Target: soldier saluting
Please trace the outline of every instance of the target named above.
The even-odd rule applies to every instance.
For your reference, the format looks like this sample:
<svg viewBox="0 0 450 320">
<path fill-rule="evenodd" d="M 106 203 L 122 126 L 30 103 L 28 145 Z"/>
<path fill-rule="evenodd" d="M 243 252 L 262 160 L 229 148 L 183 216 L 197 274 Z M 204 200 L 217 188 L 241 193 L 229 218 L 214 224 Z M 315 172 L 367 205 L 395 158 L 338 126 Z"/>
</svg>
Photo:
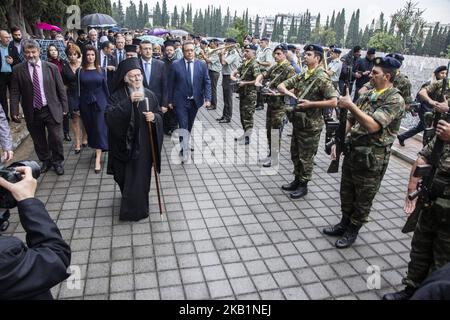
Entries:
<svg viewBox="0 0 450 320">
<path fill-rule="evenodd" d="M 405 111 L 405 103 L 398 89 L 393 87 L 393 84 L 397 70 L 402 65 L 399 61 L 390 57 L 376 58 L 371 74 L 371 85 L 375 88 L 360 96 L 357 105 L 353 103 L 347 89 L 346 96 L 339 99 L 339 106 L 350 111 L 347 121 L 347 134 L 345 158 L 342 167 L 342 173 L 340 194 L 342 217 L 340 223 L 336 225 L 322 230 L 326 235 L 342 237 L 334 243 L 337 248 L 346 248 L 352 245 L 356 239 L 359 231 L 363 224 L 367 223 L 373 200 L 379 189 L 390 159 L 391 147 L 399 130 L 401 121 Z"/>
<path fill-rule="evenodd" d="M 291 142 L 291 158 L 293 162 L 295 178 L 293 182 L 282 186 L 282 190 L 293 191 L 289 196 L 293 199 L 298 199 L 306 195 L 308 191 L 307 185 L 311 178 L 313 170 L 313 161 L 319 145 L 320 136 L 324 125 L 324 121 L 322 115 L 322 108 L 337 107 L 337 93 L 327 73 L 320 65 L 323 58 L 323 48 L 317 45 L 308 45 L 304 47 L 305 55 L 305 62 L 308 69 L 305 73 L 297 75 L 285 81 L 278 86 L 280 93 L 293 97 L 298 103 L 292 116 L 293 130 Z M 292 89 L 294 92 L 288 91 Z"/>
<path fill-rule="evenodd" d="M 269 152 L 268 159 L 263 164 L 264 167 L 270 167 L 272 163 L 271 159 L 272 151 L 272 135 L 271 133 L 272 129 L 277 129 L 281 131 L 286 111 L 284 100 L 284 96 L 277 94 L 275 90 L 279 84 L 296 75 L 295 70 L 291 65 L 289 61 L 287 61 L 286 56 L 288 50 L 286 44 L 281 44 L 273 49 L 274 58 L 276 63 L 266 71 L 257 77 L 256 82 L 257 87 L 262 85 L 261 83 L 263 79 L 268 81 L 268 92 L 264 92 L 267 96 L 267 101 L 268 107 L 266 115 L 266 124 L 267 136 L 269 147 Z M 279 132 L 278 140 L 276 144 L 279 146 L 279 140 L 281 137 L 281 132 Z M 273 150 L 278 152 L 279 147 L 275 150 Z"/>
</svg>

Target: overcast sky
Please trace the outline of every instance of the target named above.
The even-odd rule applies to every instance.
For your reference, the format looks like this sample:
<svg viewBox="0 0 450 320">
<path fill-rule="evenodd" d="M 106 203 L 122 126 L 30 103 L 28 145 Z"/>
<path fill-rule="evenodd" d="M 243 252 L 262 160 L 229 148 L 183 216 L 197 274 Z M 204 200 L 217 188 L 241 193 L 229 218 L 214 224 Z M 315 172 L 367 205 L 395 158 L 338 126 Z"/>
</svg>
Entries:
<svg viewBox="0 0 450 320">
<path fill-rule="evenodd" d="M 192 3 L 194 11 L 201 8 L 206 8 L 208 5 L 221 6 L 225 15 L 227 5 L 232 11 L 237 10 L 239 14 L 248 7 L 250 15 L 274 15 L 277 13 L 301 13 L 308 9 L 314 14 L 321 13 L 322 19 L 321 23 L 325 23 L 327 14 L 331 16 L 334 9 L 338 11 L 345 7 L 346 11 L 346 20 L 348 24 L 352 11 L 360 8 L 361 11 L 360 28 L 370 23 L 373 18 L 377 19 L 382 10 L 387 18 L 398 9 L 403 6 L 406 1 L 390 0 L 363 0 L 359 1 L 353 0 L 318 0 L 314 1 L 296 0 L 230 0 L 226 1 L 208 0 L 182 1 L 183 0 L 167 0 L 169 12 L 173 10 L 174 5 L 181 7 L 186 7 L 187 3 Z M 450 23 L 450 0 L 413 0 L 419 3 L 419 8 L 426 9 L 424 16 L 427 22 L 433 22 Z M 144 3 L 147 2 L 151 8 L 156 4 L 156 0 L 149 1 L 143 0 Z M 129 0 L 122 0 L 123 3 L 129 3 Z M 135 5 L 139 3 L 139 0 L 134 0 Z M 158 1 L 162 4 L 162 0 Z"/>
</svg>

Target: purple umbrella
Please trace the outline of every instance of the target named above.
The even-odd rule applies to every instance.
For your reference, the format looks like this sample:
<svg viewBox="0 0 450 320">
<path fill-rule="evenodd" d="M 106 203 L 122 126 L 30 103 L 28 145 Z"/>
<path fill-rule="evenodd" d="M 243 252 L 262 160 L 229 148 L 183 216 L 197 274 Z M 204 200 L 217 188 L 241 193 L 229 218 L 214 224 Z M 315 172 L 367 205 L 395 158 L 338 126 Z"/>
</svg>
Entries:
<svg viewBox="0 0 450 320">
<path fill-rule="evenodd" d="M 158 36 L 166 34 L 170 32 L 170 31 L 165 29 L 159 28 L 155 28 L 155 30 L 154 28 L 150 34 L 156 36 Z"/>
<path fill-rule="evenodd" d="M 57 26 L 48 24 L 49 23 L 42 22 L 37 24 L 36 25 L 36 26 L 38 29 L 52 31 L 50 30 L 55 30 L 59 32 L 62 30 Z"/>
</svg>

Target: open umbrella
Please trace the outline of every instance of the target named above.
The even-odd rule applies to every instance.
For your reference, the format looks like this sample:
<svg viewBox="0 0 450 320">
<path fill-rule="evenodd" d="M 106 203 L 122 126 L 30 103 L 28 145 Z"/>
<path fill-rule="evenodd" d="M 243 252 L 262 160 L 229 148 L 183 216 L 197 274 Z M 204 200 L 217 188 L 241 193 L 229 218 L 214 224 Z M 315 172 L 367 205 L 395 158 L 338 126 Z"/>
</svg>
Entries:
<svg viewBox="0 0 450 320">
<path fill-rule="evenodd" d="M 164 43 L 164 39 L 159 37 L 148 35 L 144 35 L 137 38 L 143 41 L 146 40 L 151 42 L 153 44 L 163 45 Z"/>
<path fill-rule="evenodd" d="M 156 28 L 152 30 L 150 34 L 156 36 L 163 35 L 168 33 L 171 31 L 164 29 L 160 28 Z"/>
<path fill-rule="evenodd" d="M 93 14 L 90 14 L 83 17 L 81 21 L 82 26 L 97 27 L 102 27 L 113 26 L 117 25 L 117 23 L 111 16 L 104 14 L 97 13 Z"/>
<path fill-rule="evenodd" d="M 187 31 L 179 29 L 175 29 L 177 30 L 172 30 L 170 31 L 171 35 L 175 36 L 176 37 L 182 37 L 187 36 L 190 34 Z"/>
<path fill-rule="evenodd" d="M 42 22 L 37 24 L 36 23 L 36 27 L 41 30 L 46 30 L 48 31 L 55 30 L 59 32 L 62 30 L 57 26 L 48 24 L 49 23 Z"/>
</svg>

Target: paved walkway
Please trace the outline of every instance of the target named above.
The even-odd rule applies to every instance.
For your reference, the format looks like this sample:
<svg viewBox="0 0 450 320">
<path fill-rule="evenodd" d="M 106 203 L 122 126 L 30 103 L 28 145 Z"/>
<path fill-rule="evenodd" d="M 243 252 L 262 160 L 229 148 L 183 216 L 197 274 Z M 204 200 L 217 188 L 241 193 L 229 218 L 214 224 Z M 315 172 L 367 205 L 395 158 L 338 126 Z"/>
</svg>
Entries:
<svg viewBox="0 0 450 320">
<path fill-rule="evenodd" d="M 393 157 L 372 211 L 370 221 L 361 231 L 360 236 L 353 247 L 345 250 L 338 250 L 333 247 L 334 239 L 321 235 L 321 228 L 340 221 L 339 188 L 340 174 L 329 176 L 326 172 L 329 161 L 323 150 L 323 140 L 316 161 L 314 175 L 309 194 L 302 200 L 293 201 L 279 187 L 292 179 L 288 134 L 291 130 L 290 124 L 283 134 L 279 175 L 262 175 L 257 164 L 174 164 L 168 161 L 173 145 L 169 137 L 165 138 L 162 156 L 163 162 L 161 178 L 168 214 L 162 223 L 158 211 L 155 185 L 152 179 L 150 218 L 138 223 L 125 223 L 118 220 L 120 191 L 104 168 L 101 175 L 94 174 L 94 150 L 85 150 L 79 155 L 74 155 L 72 146 L 67 144 L 66 175 L 58 177 L 52 171 L 40 177 L 37 197 L 43 201 L 72 248 L 72 264 L 81 270 L 80 289 L 71 289 L 66 281 L 51 290 L 57 299 L 379 299 L 383 293 L 398 288 L 407 266 L 411 237 L 400 232 L 405 220 L 402 208 L 410 166 L 404 162 Z M 237 101 L 232 124 L 221 127 L 214 122 L 219 112 L 202 110 L 198 117 L 206 128 L 240 128 Z M 368 290 L 368 266 L 379 266 L 381 271 L 380 290 Z M 18 225 L 17 215 L 12 215 L 12 229 L 15 235 L 24 239 L 23 229 Z M 256 126 L 264 128 L 265 111 L 256 111 Z"/>
</svg>

